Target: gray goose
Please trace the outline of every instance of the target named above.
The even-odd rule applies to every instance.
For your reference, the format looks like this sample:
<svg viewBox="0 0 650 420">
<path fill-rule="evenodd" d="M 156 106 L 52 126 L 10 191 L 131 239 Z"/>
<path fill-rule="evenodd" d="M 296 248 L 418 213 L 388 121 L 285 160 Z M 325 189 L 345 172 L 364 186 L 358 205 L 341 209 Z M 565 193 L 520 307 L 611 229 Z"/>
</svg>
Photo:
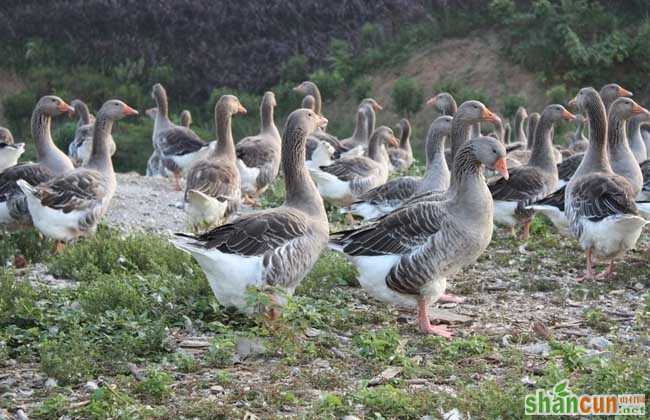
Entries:
<svg viewBox="0 0 650 420">
<path fill-rule="evenodd" d="M 250 286 L 265 290 L 278 287 L 290 295 L 311 269 L 327 245 L 329 228 L 327 216 L 322 200 L 305 167 L 305 147 L 307 135 L 328 121 L 313 111 L 300 108 L 289 115 L 284 131 L 282 150 L 282 167 L 287 195 L 282 206 L 244 214 L 233 222 L 221 226 L 199 236 L 183 236 L 173 241 L 174 245 L 190 253 L 201 266 L 218 301 L 225 306 L 233 306 L 245 313 L 251 313 L 256 309 L 250 305 L 247 290 Z M 282 304 L 282 296 L 272 294 L 271 299 L 276 304 Z M 272 308 L 271 317 L 275 317 L 279 314 Z"/>
<path fill-rule="evenodd" d="M 71 104 L 73 106 L 75 115 L 79 117 L 75 131 L 75 136 L 73 140 L 70 144 L 68 153 L 75 166 L 86 166 L 92 153 L 93 139 L 93 135 L 95 118 L 90 112 L 87 105 L 79 99 L 74 99 Z M 112 156 L 116 151 L 116 145 L 111 134 L 109 134 L 109 152 Z"/>
<path fill-rule="evenodd" d="M 412 164 L 414 160 L 410 141 L 411 129 L 410 122 L 404 118 L 399 121 L 400 136 L 399 145 L 400 146 L 387 149 L 389 157 L 393 170 L 401 172 L 407 170 Z"/>
<path fill-rule="evenodd" d="M 4 127 L 0 127 L 0 143 L 10 144 L 14 144 L 14 139 L 13 135 L 10 130 Z"/>
<path fill-rule="evenodd" d="M 10 143 L 0 142 L 0 173 L 3 171 L 16 165 L 18 160 L 25 150 L 25 143 Z"/>
<path fill-rule="evenodd" d="M 292 89 L 295 91 L 303 95 L 311 95 L 314 99 L 314 112 L 322 117 L 322 97 L 319 89 L 317 85 L 310 81 L 304 81 Z M 323 127 L 318 127 L 311 135 L 314 139 L 329 142 L 338 150 L 341 146 L 338 138 L 327 133 Z M 308 152 L 307 157 L 310 157 L 310 147 L 309 143 L 307 147 Z"/>
<path fill-rule="evenodd" d="M 538 112 L 532 112 L 526 120 L 527 124 L 526 131 L 526 139 L 527 141 L 526 146 L 528 150 L 532 149 L 535 141 L 535 132 L 540 120 L 541 116 Z"/>
<path fill-rule="evenodd" d="M 304 96 L 304 97 L 301 103 L 301 108 L 309 109 L 310 110 L 315 111 L 315 98 L 311 95 L 307 94 L 309 95 Z"/>
<path fill-rule="evenodd" d="M 232 116 L 236 114 L 245 114 L 246 110 L 234 95 L 223 95 L 215 105 L 215 126 L 217 139 L 215 148 L 211 142 L 210 150 L 207 156 L 193 164 L 188 172 L 185 192 L 184 196 L 185 208 L 190 224 L 195 231 L 203 230 L 223 224 L 227 219 L 239 209 L 241 198 L 241 181 L 236 161 L 237 157 L 232 132 Z"/>
<path fill-rule="evenodd" d="M 342 152 L 340 157 L 355 156 L 360 156 L 364 154 L 368 145 L 369 135 L 373 132 L 369 132 L 368 111 L 364 105 L 360 105 L 357 110 L 355 128 L 352 136 L 341 141 L 341 145 L 346 151 Z"/>
<path fill-rule="evenodd" d="M 489 110 L 483 103 L 473 100 L 462 103 L 454 115 L 452 122 L 450 137 L 451 139 L 451 148 L 449 154 L 445 153 L 446 157 L 446 162 L 453 161 L 453 157 L 462 146 L 467 142 L 470 130 L 472 125 L 478 122 L 488 122 L 492 124 L 500 124 L 501 122 L 498 116 Z M 445 200 L 447 197 L 447 191 L 437 191 L 434 190 L 417 194 L 405 201 L 404 205 L 420 202 Z M 452 176 L 450 183 L 450 188 L 455 182 Z"/>
<path fill-rule="evenodd" d="M 574 174 L 579 166 L 585 154 L 586 153 L 576 153 L 576 154 L 558 163 L 558 171 L 561 187 L 567 184 Z M 615 83 L 611 83 L 602 87 L 599 94 L 601 97 L 607 113 L 611 104 L 620 97 L 629 97 L 633 96 L 632 92 L 625 89 Z"/>
<path fill-rule="evenodd" d="M 427 105 L 433 107 L 442 115 L 454 116 L 458 109 L 457 104 L 453 96 L 449 93 L 445 92 L 440 92 L 426 101 Z"/>
<path fill-rule="evenodd" d="M 275 95 L 269 91 L 264 94 L 260 107 L 261 129 L 258 135 L 244 138 L 236 144 L 237 166 L 240 174 L 241 184 L 241 189 L 245 202 L 253 205 L 278 175 L 281 156 L 281 137 L 274 121 L 274 109 L 277 105 Z"/>
<path fill-rule="evenodd" d="M 145 174 L 147 177 L 164 176 L 168 176 L 165 174 L 166 170 L 162 166 L 158 149 L 154 145 L 153 151 L 147 162 L 147 165 Z M 153 107 L 155 108 L 150 108 L 145 111 L 145 115 L 152 119 L 155 122 L 157 114 L 157 108 Z"/>
<path fill-rule="evenodd" d="M 332 203 L 339 206 L 347 206 L 356 200 L 360 195 L 373 188 L 383 184 L 387 181 L 389 172 L 389 159 L 385 147 L 386 143 L 395 145 L 399 144 L 391 129 L 385 126 L 379 126 L 372 135 L 368 146 L 368 156 L 364 156 L 339 159 L 330 165 L 321 167 L 315 170 L 310 171 L 323 198 Z"/>
<path fill-rule="evenodd" d="M 558 189 L 558 175 L 552 143 L 552 131 L 555 123 L 564 120 L 570 121 L 576 118 L 561 105 L 553 104 L 546 107 L 543 112 L 536 128 L 532 144 L 531 156 L 527 164 L 511 169 L 508 179 L 500 178 L 490 181 L 488 185 L 494 201 L 495 211 L 494 217 L 495 223 L 511 227 L 514 232 L 516 226 L 523 225 L 521 238 L 527 241 L 529 234 L 529 229 L 532 222 L 533 213 L 523 206 L 540 199 Z"/>
<path fill-rule="evenodd" d="M 24 163 L 13 166 L 0 173 L 0 224 L 14 227 L 18 225 L 26 226 L 32 224 L 25 196 L 18 186 L 17 181 L 22 179 L 33 185 L 37 185 L 50 179 L 57 175 L 63 174 L 71 171 L 75 168 L 68 156 L 56 147 L 51 136 L 51 119 L 65 113 L 72 113 L 74 109 L 57 96 L 44 96 L 38 101 L 32 114 L 31 123 L 31 131 L 35 144 L 39 163 Z"/>
<path fill-rule="evenodd" d="M 102 106 L 97 115 L 93 136 L 92 154 L 86 167 L 76 169 L 35 186 L 22 179 L 17 182 L 27 199 L 28 208 L 34 225 L 41 233 L 57 241 L 57 250 L 61 249 L 64 241 L 69 241 L 93 233 L 107 210 L 116 188 L 116 180 L 109 150 L 109 137 L 114 121 L 139 113 L 120 100 L 109 100 Z"/>
<path fill-rule="evenodd" d="M 445 191 L 449 187 L 450 177 L 450 172 L 447 165 L 444 152 L 445 139 L 450 135 L 452 124 L 452 117 L 444 115 L 438 118 L 430 125 L 425 142 L 426 172 L 422 178 L 407 176 L 394 179 L 363 194 L 350 207 L 341 210 L 362 217 L 367 220 L 377 218 L 394 210 L 401 206 L 404 201 L 415 195 L 430 191 Z"/>
<path fill-rule="evenodd" d="M 566 188 L 565 195 L 566 216 L 569 221 L 570 231 L 586 252 L 586 273 L 580 280 L 593 278 L 592 260 L 594 257 L 609 260 L 609 267 L 602 275 L 609 277 L 613 274 L 614 260 L 635 246 L 643 227 L 647 222 L 639 215 L 639 211 L 634 201 L 633 189 L 628 180 L 612 171 L 608 155 L 607 125 L 605 108 L 600 96 L 593 88 L 583 88 L 572 101 L 589 119 L 591 138 L 585 157 Z M 635 104 L 638 109 L 642 108 Z"/>
<path fill-rule="evenodd" d="M 189 129 L 193 121 L 192 120 L 192 116 L 190 111 L 188 110 L 183 110 L 180 115 L 180 125 Z"/>
<path fill-rule="evenodd" d="M 641 127 L 641 131 L 642 137 L 646 147 L 646 149 L 648 152 L 648 159 L 650 159 L 650 126 L 647 124 L 643 124 Z"/>
<path fill-rule="evenodd" d="M 629 129 L 629 145 L 639 165 L 648 159 L 648 151 L 646 148 L 641 129 L 642 125 L 650 122 L 650 115 L 643 113 L 630 118 L 628 127 Z"/>
<path fill-rule="evenodd" d="M 165 90 L 161 84 L 155 84 L 152 89 L 152 97 L 155 101 L 157 106 L 157 110 L 152 137 L 154 148 L 160 156 L 161 166 L 173 173 L 175 180 L 175 187 L 179 192 L 181 189 L 180 179 L 184 171 L 190 168 L 193 163 L 205 157 L 208 153 L 208 145 L 191 129 L 174 124 L 169 118 L 169 110 L 167 94 Z"/>
<path fill-rule="evenodd" d="M 576 117 L 576 130 L 573 135 L 570 136 L 569 141 L 569 148 L 575 153 L 584 153 L 588 146 L 588 140 L 584 133 L 584 128 L 586 120 L 582 115 L 578 114 Z"/>
<path fill-rule="evenodd" d="M 423 202 L 403 207 L 369 224 L 356 229 L 335 233 L 330 240 L 330 247 L 347 255 L 357 268 L 359 275 L 359 282 L 366 292 L 378 300 L 400 306 L 418 309 L 418 325 L 421 332 L 451 338 L 452 332 L 442 325 L 432 326 L 429 317 L 429 305 L 444 295 L 448 278 L 459 272 L 463 267 L 474 262 L 485 251 L 491 240 L 492 234 L 493 208 L 492 199 L 483 175 L 483 165 L 501 169 L 503 176 L 507 177 L 505 158 L 506 152 L 504 145 L 498 140 L 491 137 L 478 137 L 461 146 L 455 155 L 452 179 L 456 181 L 449 191 L 448 200 Z"/>
</svg>

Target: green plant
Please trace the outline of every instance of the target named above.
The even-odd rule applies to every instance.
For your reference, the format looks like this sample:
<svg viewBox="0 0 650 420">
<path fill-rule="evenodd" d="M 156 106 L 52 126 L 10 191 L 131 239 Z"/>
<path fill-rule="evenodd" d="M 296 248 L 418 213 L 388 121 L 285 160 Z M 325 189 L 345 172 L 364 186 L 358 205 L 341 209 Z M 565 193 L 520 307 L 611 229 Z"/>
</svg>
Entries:
<svg viewBox="0 0 650 420">
<path fill-rule="evenodd" d="M 235 347 L 234 335 L 226 334 L 225 335 L 219 336 L 213 338 L 205 355 L 206 362 L 211 366 L 219 368 L 223 368 L 232 365 Z"/>
<path fill-rule="evenodd" d="M 583 357 L 585 349 L 573 343 L 564 343 L 557 341 L 551 341 L 550 344 L 552 350 L 551 355 L 561 358 L 565 369 L 571 372 L 582 369 L 584 367 L 585 361 Z"/>
<path fill-rule="evenodd" d="M 554 103 L 561 104 L 568 102 L 568 93 L 565 85 L 559 84 L 560 85 L 555 85 L 548 89 L 545 94 L 548 99 L 550 103 Z"/>
<path fill-rule="evenodd" d="M 353 337 L 353 342 L 358 349 L 360 356 L 369 359 L 386 362 L 393 359 L 397 354 L 400 337 L 397 331 L 393 329 L 385 329 L 377 331 L 367 331 Z"/>
<path fill-rule="evenodd" d="M 66 413 L 66 409 L 68 404 L 68 400 L 63 394 L 57 394 L 49 398 L 44 401 L 36 408 L 35 413 L 38 418 L 47 419 L 57 419 L 61 417 Z"/>
<path fill-rule="evenodd" d="M 149 368 L 145 379 L 137 383 L 135 387 L 136 392 L 142 396 L 157 402 L 161 402 L 169 398 L 173 393 L 173 392 L 170 386 L 173 381 L 169 374 L 156 368 Z"/>
<path fill-rule="evenodd" d="M 394 418 L 417 419 L 434 411 L 436 398 L 431 398 L 430 392 L 409 392 L 403 389 L 397 388 L 389 384 L 361 390 L 356 396 L 356 400 L 363 405 L 366 413 L 378 413 L 384 418 Z"/>
<path fill-rule="evenodd" d="M 307 58 L 304 55 L 298 54 L 291 57 L 286 61 L 282 67 L 282 77 L 285 82 L 289 82 L 298 83 L 306 79 L 307 76 L 308 62 Z"/>
<path fill-rule="evenodd" d="M 526 98 L 520 95 L 509 95 L 504 98 L 503 109 L 503 116 L 507 118 L 512 118 L 516 112 L 519 107 L 523 107 L 527 104 Z"/>
<path fill-rule="evenodd" d="M 607 333 L 612 329 L 611 322 L 605 314 L 600 309 L 596 308 L 591 308 L 585 311 L 584 316 L 586 325 L 587 325 L 602 333 Z"/>
<path fill-rule="evenodd" d="M 317 84 L 324 98 L 331 98 L 339 95 L 344 86 L 344 79 L 342 75 L 335 71 L 330 71 L 322 69 L 318 69 L 310 75 L 309 79 Z"/>
<path fill-rule="evenodd" d="M 366 77 L 361 77 L 356 79 L 352 84 L 351 90 L 353 97 L 359 101 L 367 97 L 371 97 L 372 87 L 372 83 L 370 79 Z"/>
<path fill-rule="evenodd" d="M 174 361 L 177 369 L 184 373 L 190 373 L 194 372 L 198 370 L 198 364 L 195 358 L 192 354 L 181 351 L 175 354 Z"/>
<path fill-rule="evenodd" d="M 41 346 L 40 353 L 41 368 L 48 376 L 56 379 L 63 385 L 77 383 L 91 377 L 97 368 L 96 350 L 95 343 L 86 339 L 83 334 L 79 329 L 74 329 L 67 333 L 61 333 L 58 338 L 51 340 L 45 340 Z"/>
<path fill-rule="evenodd" d="M 421 89 L 415 80 L 409 77 L 403 76 L 396 81 L 391 92 L 393 103 L 397 111 L 409 117 L 420 109 L 423 103 L 424 97 Z"/>
</svg>

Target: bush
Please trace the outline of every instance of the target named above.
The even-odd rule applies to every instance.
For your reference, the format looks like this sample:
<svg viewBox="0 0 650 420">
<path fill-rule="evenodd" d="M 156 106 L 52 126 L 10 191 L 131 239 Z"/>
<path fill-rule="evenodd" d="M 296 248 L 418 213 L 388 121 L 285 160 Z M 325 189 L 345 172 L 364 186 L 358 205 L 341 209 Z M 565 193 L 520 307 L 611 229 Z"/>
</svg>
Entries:
<svg viewBox="0 0 650 420">
<path fill-rule="evenodd" d="M 503 116 L 507 118 L 512 118 L 515 114 L 518 108 L 526 106 L 526 98 L 522 96 L 518 95 L 509 95 L 504 98 L 503 112 Z"/>
<path fill-rule="evenodd" d="M 330 71 L 322 69 L 319 69 L 310 75 L 309 80 L 317 84 L 321 93 L 323 100 L 331 99 L 340 94 L 344 86 L 344 78 L 337 71 Z"/>
<path fill-rule="evenodd" d="M 353 83 L 351 88 L 351 92 L 354 98 L 359 101 L 367 97 L 370 97 L 372 92 L 372 84 L 369 78 L 365 77 L 361 77 L 356 79 Z"/>
<path fill-rule="evenodd" d="M 556 85 L 547 90 L 545 94 L 548 99 L 550 103 L 561 104 L 567 103 L 569 95 L 567 91 L 566 86 L 562 84 Z"/>
<path fill-rule="evenodd" d="M 303 55 L 297 54 L 288 59 L 286 63 L 282 67 L 282 77 L 283 81 L 288 82 L 295 83 L 299 83 L 307 78 L 308 66 L 308 62 L 307 58 Z"/>
<path fill-rule="evenodd" d="M 398 112 L 409 117 L 420 109 L 423 103 L 424 99 L 422 91 L 414 79 L 404 76 L 396 81 L 391 92 L 391 96 L 395 107 Z"/>
</svg>

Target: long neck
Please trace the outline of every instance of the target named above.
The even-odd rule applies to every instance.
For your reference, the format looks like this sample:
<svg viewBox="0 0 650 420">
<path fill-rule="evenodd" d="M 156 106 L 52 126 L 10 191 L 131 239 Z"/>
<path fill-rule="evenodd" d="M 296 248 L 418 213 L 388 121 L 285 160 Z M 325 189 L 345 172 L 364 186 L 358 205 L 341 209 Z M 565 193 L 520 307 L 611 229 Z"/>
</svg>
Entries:
<svg viewBox="0 0 650 420">
<path fill-rule="evenodd" d="M 215 121 L 217 140 L 217 145 L 215 155 L 218 157 L 224 157 L 234 161 L 236 157 L 234 141 L 232 134 L 232 116 L 227 110 L 217 107 L 215 114 Z"/>
<path fill-rule="evenodd" d="M 458 108 L 456 101 L 452 98 L 451 98 L 448 103 L 443 109 L 442 114 L 452 116 L 457 112 Z"/>
<path fill-rule="evenodd" d="M 442 130 L 436 130 L 434 126 L 431 126 L 427 135 L 426 145 L 426 171 L 423 178 L 424 184 L 429 184 L 439 179 L 445 183 L 444 188 L 448 187 L 449 178 L 450 172 L 446 161 L 444 148 L 446 136 Z"/>
<path fill-rule="evenodd" d="M 519 142 L 523 142 L 524 141 L 526 137 L 523 125 L 524 121 L 523 117 L 521 113 L 517 113 L 515 116 L 515 129 L 516 137 L 515 141 Z"/>
<path fill-rule="evenodd" d="M 356 121 L 355 128 L 352 136 L 356 141 L 364 143 L 366 142 L 368 138 L 367 125 L 364 119 L 365 111 L 357 112 L 357 116 Z"/>
<path fill-rule="evenodd" d="M 529 118 L 529 122 L 528 129 L 526 134 L 527 144 L 527 149 L 531 150 L 534 146 L 536 139 L 536 132 L 539 126 L 539 119 L 535 118 Z"/>
<path fill-rule="evenodd" d="M 462 147 L 454 159 L 454 166 L 452 170 L 451 184 L 449 190 L 448 197 L 460 204 L 461 208 L 468 208 L 476 206 L 476 201 L 485 198 L 487 188 L 483 174 L 482 164 L 475 157 L 470 147 Z"/>
<path fill-rule="evenodd" d="M 156 101 L 158 110 L 157 114 L 157 118 L 161 118 L 166 120 L 170 119 L 169 118 L 168 99 L 167 98 L 166 93 L 160 92 L 156 92 Z"/>
<path fill-rule="evenodd" d="M 552 140 L 553 122 L 545 115 L 542 116 L 537 124 L 535 131 L 531 154 L 528 165 L 533 166 L 549 171 L 557 170 L 553 148 Z"/>
<path fill-rule="evenodd" d="M 584 158 L 574 176 L 575 177 L 581 176 L 593 172 L 612 172 L 607 152 L 607 125 L 605 109 L 602 101 L 598 100 L 589 101 L 586 108 L 586 112 L 588 117 L 590 130 L 590 139 L 588 148 Z"/>
<path fill-rule="evenodd" d="M 375 161 L 379 162 L 383 162 L 383 156 L 382 149 L 383 143 L 381 137 L 378 135 L 374 135 L 376 136 L 371 137 L 369 142 L 368 149 L 368 157 Z"/>
<path fill-rule="evenodd" d="M 94 128 L 92 143 L 92 149 L 90 158 L 87 167 L 93 169 L 103 172 L 113 172 L 113 167 L 109 149 L 108 138 L 111 132 L 112 132 L 113 120 L 100 113 L 97 117 Z"/>
<path fill-rule="evenodd" d="M 644 118 L 634 117 L 629 120 L 629 136 L 630 146 L 634 148 L 645 147 L 642 136 L 641 130 L 641 126 L 643 122 L 648 120 Z"/>
<path fill-rule="evenodd" d="M 315 101 L 314 106 L 314 112 L 319 115 L 322 115 L 322 100 L 321 95 L 319 90 L 315 84 L 310 84 L 309 87 L 309 91 L 306 93 L 313 96 Z"/>
<path fill-rule="evenodd" d="M 582 118 L 581 118 L 577 121 L 576 125 L 576 129 L 574 137 L 574 141 L 578 141 L 582 138 L 583 132 L 584 123 Z"/>
<path fill-rule="evenodd" d="M 326 219 L 327 217 L 323 202 L 319 193 L 305 165 L 305 146 L 308 133 L 299 127 L 293 128 L 287 127 L 283 141 L 283 146 L 281 162 L 285 181 L 286 196 L 284 205 L 300 209 L 311 215 L 318 216 Z"/>
<path fill-rule="evenodd" d="M 371 106 L 367 106 L 365 107 L 366 113 L 366 120 L 367 130 L 368 136 L 372 136 L 372 135 L 375 130 L 376 119 L 376 115 L 374 110 Z"/>
<path fill-rule="evenodd" d="M 410 149 L 410 133 L 411 127 L 407 124 L 402 125 L 402 130 L 400 140 L 400 148 L 404 150 L 406 150 Z"/>
<path fill-rule="evenodd" d="M 43 164 L 56 173 L 64 173 L 75 169 L 69 158 L 55 145 L 51 136 L 51 121 L 52 117 L 37 107 L 32 114 L 31 125 L 32 136 L 35 142 L 39 162 Z"/>
<path fill-rule="evenodd" d="M 455 155 L 463 144 L 467 141 L 468 135 L 468 125 L 463 121 L 459 118 L 454 118 L 452 122 L 451 135 L 451 161 L 454 162 Z"/>
<path fill-rule="evenodd" d="M 277 131 L 274 121 L 274 108 L 272 104 L 268 101 L 264 100 L 261 106 L 260 112 L 261 120 L 261 128 L 263 132 L 273 131 Z"/>
</svg>

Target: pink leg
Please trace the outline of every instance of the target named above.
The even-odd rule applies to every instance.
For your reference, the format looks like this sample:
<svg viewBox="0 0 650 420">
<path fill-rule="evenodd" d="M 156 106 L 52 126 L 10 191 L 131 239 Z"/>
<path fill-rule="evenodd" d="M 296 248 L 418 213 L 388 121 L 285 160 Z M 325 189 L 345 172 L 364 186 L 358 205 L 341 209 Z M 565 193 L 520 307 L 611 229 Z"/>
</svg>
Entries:
<svg viewBox="0 0 650 420">
<path fill-rule="evenodd" d="M 530 231 L 530 227 L 532 223 L 532 220 L 528 220 L 523 226 L 521 234 L 519 238 L 520 240 L 527 241 L 529 237 Z"/>
<path fill-rule="evenodd" d="M 445 303 L 462 303 L 466 300 L 464 298 L 448 293 L 444 293 L 439 297 L 438 302 Z"/>
<path fill-rule="evenodd" d="M 589 248 L 586 253 L 586 270 L 584 275 L 583 276 L 579 276 L 576 280 L 577 282 L 581 282 L 585 280 L 590 280 L 594 278 L 594 272 L 592 266 L 592 250 L 593 249 Z"/>
<path fill-rule="evenodd" d="M 182 189 L 180 181 L 181 175 L 179 171 L 174 171 L 175 186 L 175 190 L 177 191 L 181 191 Z"/>
<path fill-rule="evenodd" d="M 423 298 L 418 298 L 418 324 L 421 332 L 425 334 L 433 334 L 452 339 L 453 332 L 447 329 L 446 325 L 439 325 L 435 326 L 431 325 L 429 318 L 428 309 L 428 300 Z"/>
<path fill-rule="evenodd" d="M 616 274 L 614 270 L 614 262 L 612 259 L 609 263 L 608 268 L 604 271 L 596 276 L 598 278 L 610 279 Z"/>
</svg>

